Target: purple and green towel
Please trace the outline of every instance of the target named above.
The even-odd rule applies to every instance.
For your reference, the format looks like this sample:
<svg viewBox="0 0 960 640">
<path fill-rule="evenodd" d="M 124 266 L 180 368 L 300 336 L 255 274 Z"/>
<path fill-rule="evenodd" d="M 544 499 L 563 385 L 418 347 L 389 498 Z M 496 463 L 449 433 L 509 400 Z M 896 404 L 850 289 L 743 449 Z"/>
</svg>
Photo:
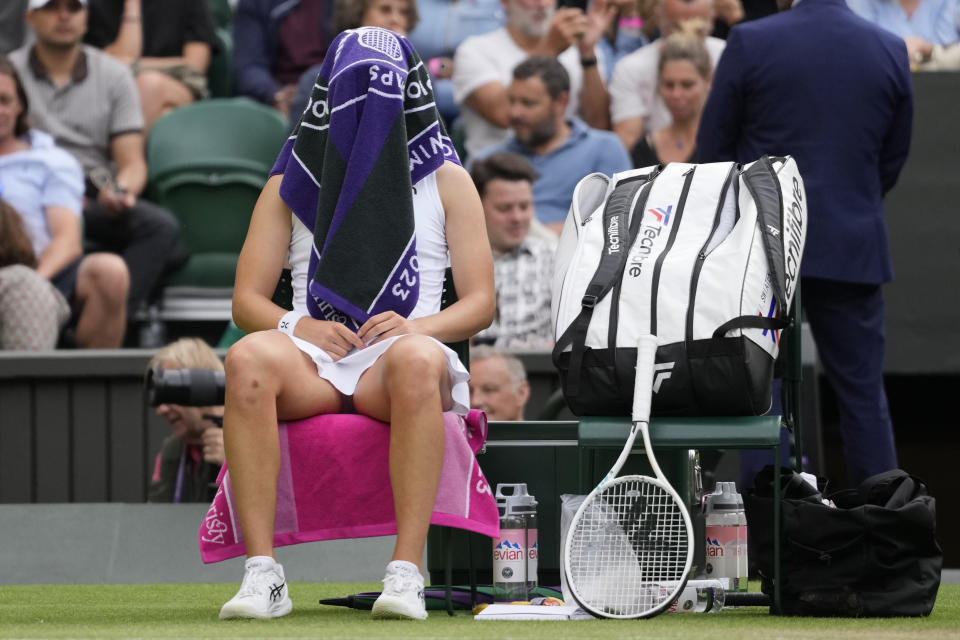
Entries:
<svg viewBox="0 0 960 640">
<path fill-rule="evenodd" d="M 416 241 L 411 186 L 440 167 L 446 159 L 460 164 L 436 108 L 431 79 L 419 55 L 405 38 L 385 29 L 366 27 L 342 32 L 331 44 L 302 118 L 280 153 L 271 174 L 284 174 L 279 194 L 301 222 L 315 234 L 308 270 L 309 278 L 307 307 L 313 318 L 342 321 L 355 330 L 371 316 L 389 309 L 407 317 L 417 304 L 418 288 L 402 283 L 399 275 L 408 267 L 416 267 Z"/>
</svg>

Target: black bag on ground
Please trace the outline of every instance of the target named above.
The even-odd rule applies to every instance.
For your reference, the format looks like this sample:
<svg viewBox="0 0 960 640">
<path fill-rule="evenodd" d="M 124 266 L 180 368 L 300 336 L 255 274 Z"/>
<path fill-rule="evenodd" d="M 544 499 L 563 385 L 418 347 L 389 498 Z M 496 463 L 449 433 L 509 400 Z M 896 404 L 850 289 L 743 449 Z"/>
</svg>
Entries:
<svg viewBox="0 0 960 640">
<path fill-rule="evenodd" d="M 781 613 L 789 615 L 867 617 L 926 616 L 932 611 L 940 583 L 942 564 L 942 551 L 936 540 L 935 501 L 921 480 L 899 469 L 878 474 L 865 480 L 858 488 L 835 493 L 829 496 L 836 507 L 823 504 L 821 494 L 789 469 L 780 469 L 783 492 L 781 536 Z M 745 504 L 749 526 L 749 552 L 762 579 L 762 590 L 771 595 L 773 591 L 772 480 L 773 467 L 768 466 L 756 476 L 756 488 L 746 494 Z"/>
</svg>

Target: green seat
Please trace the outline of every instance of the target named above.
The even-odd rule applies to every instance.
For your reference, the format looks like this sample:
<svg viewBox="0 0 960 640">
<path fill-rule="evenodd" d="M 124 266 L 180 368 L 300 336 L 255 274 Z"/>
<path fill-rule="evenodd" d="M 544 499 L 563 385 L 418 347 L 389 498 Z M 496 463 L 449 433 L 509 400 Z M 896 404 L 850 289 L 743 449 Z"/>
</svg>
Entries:
<svg viewBox="0 0 960 640">
<path fill-rule="evenodd" d="M 221 173 L 232 171 L 253 172 L 261 175 L 265 179 L 287 135 L 287 122 L 276 110 L 246 98 L 210 98 L 175 110 L 158 119 L 151 131 L 147 144 L 147 155 L 150 188 L 155 188 L 157 184 L 178 173 L 202 171 Z"/>
<path fill-rule="evenodd" d="M 215 29 L 215 33 L 220 42 L 220 49 L 212 55 L 207 72 L 208 87 L 212 98 L 225 98 L 234 96 L 233 47 L 233 40 L 231 31 L 226 27 L 221 26 Z"/>
<path fill-rule="evenodd" d="M 801 324 L 800 293 L 798 288 L 793 304 L 789 326 L 782 334 L 784 348 L 780 354 L 783 366 L 784 415 L 729 417 L 688 417 L 652 418 L 650 422 L 650 441 L 656 452 L 657 461 L 681 496 L 688 496 L 688 457 L 685 453 L 690 449 L 769 449 L 779 465 L 781 443 L 780 434 L 781 426 L 786 426 L 794 435 L 796 464 L 799 471 L 802 458 L 799 433 L 799 386 L 801 375 L 800 328 Z M 598 479 L 597 473 L 606 473 L 607 469 L 596 469 L 596 453 L 603 449 L 622 449 L 631 426 L 630 416 L 617 417 L 581 416 L 578 426 L 578 456 L 580 464 L 580 488 L 583 493 L 589 492 Z M 780 612 L 780 484 L 775 482 L 773 499 L 774 565 L 774 590 L 772 612 Z M 635 451 L 644 449 L 641 441 Z"/>
<path fill-rule="evenodd" d="M 209 7 L 214 26 L 218 28 L 226 28 L 231 25 L 233 17 L 233 12 L 231 8 L 229 0 L 206 0 Z"/>
<path fill-rule="evenodd" d="M 147 160 L 149 169 L 148 192 L 152 200 L 169 209 L 180 221 L 184 242 L 192 254 L 188 263 L 165 281 L 161 313 L 165 319 L 179 319 L 170 309 L 184 308 L 176 303 L 182 298 L 191 298 L 189 316 L 223 320 L 229 319 L 229 299 L 233 285 L 237 258 L 242 247 L 253 209 L 287 133 L 287 124 L 275 110 L 245 98 L 222 98 L 203 101 L 177 109 L 157 120 L 147 142 Z M 196 308 L 208 297 L 216 310 L 206 314 Z"/>
</svg>

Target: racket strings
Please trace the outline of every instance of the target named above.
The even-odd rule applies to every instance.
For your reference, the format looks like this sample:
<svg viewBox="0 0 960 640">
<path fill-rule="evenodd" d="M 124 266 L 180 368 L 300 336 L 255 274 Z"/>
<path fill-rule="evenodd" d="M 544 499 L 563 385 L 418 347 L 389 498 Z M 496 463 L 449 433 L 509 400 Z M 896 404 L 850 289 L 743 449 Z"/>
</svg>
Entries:
<svg viewBox="0 0 960 640">
<path fill-rule="evenodd" d="M 619 616 L 636 617 L 659 608 L 674 598 L 686 571 L 689 543 L 685 513 L 682 507 L 667 490 L 648 479 L 625 477 L 615 481 L 596 496 L 584 510 L 571 535 L 568 557 L 570 581 L 580 600 L 588 608 Z"/>
</svg>

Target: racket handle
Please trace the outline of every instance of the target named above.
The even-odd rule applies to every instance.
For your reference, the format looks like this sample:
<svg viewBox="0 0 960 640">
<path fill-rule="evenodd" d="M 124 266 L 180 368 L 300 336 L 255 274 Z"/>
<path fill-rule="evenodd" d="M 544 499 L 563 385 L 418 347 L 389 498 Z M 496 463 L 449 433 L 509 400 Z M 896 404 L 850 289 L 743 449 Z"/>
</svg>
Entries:
<svg viewBox="0 0 960 640">
<path fill-rule="evenodd" d="M 637 358 L 633 402 L 633 413 L 632 417 L 635 422 L 648 422 L 650 414 L 652 397 L 653 370 L 658 343 L 656 336 L 652 335 L 644 335 L 639 338 L 637 346 Z"/>
</svg>

